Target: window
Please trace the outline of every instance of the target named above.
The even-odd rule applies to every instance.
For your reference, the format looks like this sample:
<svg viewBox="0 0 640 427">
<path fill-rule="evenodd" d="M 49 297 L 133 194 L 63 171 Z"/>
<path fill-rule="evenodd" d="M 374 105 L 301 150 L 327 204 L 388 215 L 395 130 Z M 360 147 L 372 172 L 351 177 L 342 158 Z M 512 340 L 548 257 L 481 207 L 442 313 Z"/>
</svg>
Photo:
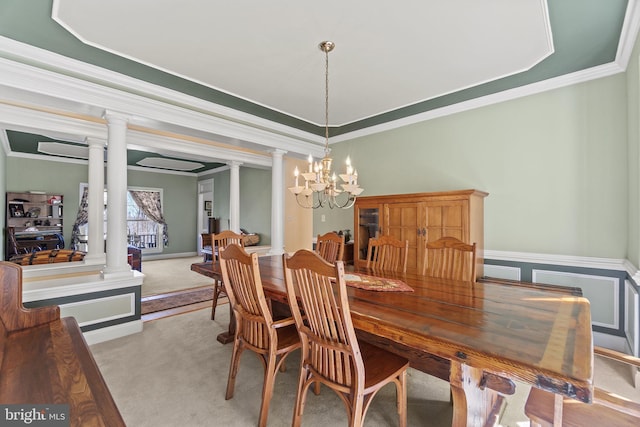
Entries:
<svg viewBox="0 0 640 427">
<path fill-rule="evenodd" d="M 127 191 L 127 232 L 128 244 L 142 249 L 144 253 L 149 253 L 162 252 L 162 224 L 154 221 L 147 216 L 142 207 L 137 204 L 133 196 L 131 191 Z M 161 190 L 143 189 L 136 189 L 148 193 L 159 193 L 155 195 L 160 201 L 162 197 Z"/>
<path fill-rule="evenodd" d="M 163 189 L 131 187 L 127 193 L 127 244 L 141 249 L 143 253 L 161 253 L 167 241 L 166 225 L 162 212 Z M 86 211 L 86 190 L 89 185 L 82 183 L 80 187 L 81 207 L 77 222 L 74 226 L 75 247 L 80 250 L 87 251 L 87 237 L 88 229 Z M 106 239 L 107 229 L 107 193 L 105 188 L 104 197 L 104 234 Z"/>
</svg>

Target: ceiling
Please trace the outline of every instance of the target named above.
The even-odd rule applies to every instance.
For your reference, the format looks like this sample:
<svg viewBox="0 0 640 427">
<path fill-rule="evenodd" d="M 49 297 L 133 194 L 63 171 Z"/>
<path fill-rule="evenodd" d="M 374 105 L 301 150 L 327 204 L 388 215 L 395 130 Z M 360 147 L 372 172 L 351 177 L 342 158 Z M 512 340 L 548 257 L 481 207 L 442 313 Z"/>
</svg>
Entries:
<svg viewBox="0 0 640 427">
<path fill-rule="evenodd" d="M 0 35 L 197 98 L 316 136 L 325 134 L 324 56 L 317 46 L 322 40 L 332 40 L 337 46 L 329 55 L 329 121 L 332 137 L 343 136 L 474 99 L 616 62 L 624 30 L 627 0 L 448 0 L 411 0 L 387 2 L 325 0 L 321 3 L 288 0 L 223 2 L 215 0 L 182 0 L 177 8 L 175 2 L 154 0 L 39 0 L 35 1 L 3 0 L 0 4 Z M 37 152 L 37 144 L 44 136 L 16 131 L 7 133 L 11 150 Z M 96 76 L 94 82 L 133 93 L 132 89 Z M 194 173 L 214 168 L 221 164 L 205 161 Z M 139 163 L 141 156 L 130 156 L 130 163 Z"/>
</svg>

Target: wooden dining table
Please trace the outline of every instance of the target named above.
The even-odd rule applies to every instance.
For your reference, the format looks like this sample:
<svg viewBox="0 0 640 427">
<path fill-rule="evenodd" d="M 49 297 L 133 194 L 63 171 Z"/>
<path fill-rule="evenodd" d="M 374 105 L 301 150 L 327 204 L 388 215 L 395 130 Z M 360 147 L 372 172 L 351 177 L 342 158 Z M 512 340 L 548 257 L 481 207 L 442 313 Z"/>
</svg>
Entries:
<svg viewBox="0 0 640 427">
<path fill-rule="evenodd" d="M 487 426 L 496 423 L 506 395 L 513 394 L 517 381 L 591 404 L 593 391 L 593 350 L 589 302 L 578 288 L 546 285 L 485 278 L 474 283 L 454 281 L 413 274 L 401 274 L 367 270 L 347 266 L 348 274 L 363 274 L 400 281 L 410 287 L 411 291 L 374 291 L 350 286 L 348 290 L 350 308 L 353 322 L 358 331 L 358 337 L 384 347 L 409 359 L 412 367 L 450 382 L 453 401 L 453 426 Z M 260 274 L 266 296 L 274 302 L 287 304 L 282 255 L 259 257 Z M 201 274 L 221 280 L 219 265 L 209 262 L 192 264 L 191 269 Z M 233 340 L 233 329 L 225 334 Z"/>
</svg>

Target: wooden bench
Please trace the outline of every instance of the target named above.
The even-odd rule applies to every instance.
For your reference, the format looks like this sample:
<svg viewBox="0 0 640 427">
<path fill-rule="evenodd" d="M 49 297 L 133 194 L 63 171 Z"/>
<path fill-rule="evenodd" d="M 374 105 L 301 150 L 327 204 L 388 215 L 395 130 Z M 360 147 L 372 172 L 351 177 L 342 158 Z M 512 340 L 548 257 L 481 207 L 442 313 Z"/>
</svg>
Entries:
<svg viewBox="0 0 640 427">
<path fill-rule="evenodd" d="M 126 426 L 75 319 L 70 317 L 60 319 L 59 307 L 55 306 L 27 309 L 22 306 L 22 269 L 18 264 L 0 261 L 0 404 L 38 405 L 47 404 L 68 404 L 70 426 Z"/>
<path fill-rule="evenodd" d="M 82 261 L 87 253 L 79 251 L 66 249 L 53 249 L 51 250 L 34 251 L 30 253 L 22 255 L 12 256 L 10 260 L 11 262 L 22 265 L 36 265 L 54 263 L 67 262 Z"/>
<path fill-rule="evenodd" d="M 587 404 L 567 398 L 533 387 L 530 392 L 525 407 L 525 414 L 531 419 L 531 426 L 556 426 L 573 427 L 594 426 L 621 427 L 640 425 L 640 403 L 632 401 L 621 396 L 596 387 L 594 391 L 593 404 Z M 615 351 L 599 347 L 594 347 L 594 353 L 617 361 L 632 366 L 632 381 L 636 381 L 640 364 L 640 359 Z"/>
</svg>

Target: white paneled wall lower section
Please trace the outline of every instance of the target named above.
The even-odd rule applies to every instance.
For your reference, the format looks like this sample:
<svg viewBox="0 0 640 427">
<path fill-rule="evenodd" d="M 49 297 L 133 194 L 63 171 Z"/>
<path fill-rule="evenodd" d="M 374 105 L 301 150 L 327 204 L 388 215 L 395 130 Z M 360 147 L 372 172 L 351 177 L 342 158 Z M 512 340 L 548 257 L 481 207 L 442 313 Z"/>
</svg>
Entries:
<svg viewBox="0 0 640 427">
<path fill-rule="evenodd" d="M 608 328 L 619 329 L 620 307 L 619 294 L 620 296 L 619 280 L 616 278 L 573 273 L 532 269 L 532 281 L 536 283 L 576 287 L 582 288 L 583 296 L 589 299 L 592 308 L 591 310 L 592 324 Z"/>
<path fill-rule="evenodd" d="M 507 266 L 484 264 L 484 275 L 487 277 L 491 277 L 501 279 L 521 281 L 521 269 L 518 267 L 511 267 Z"/>
<path fill-rule="evenodd" d="M 136 296 L 134 292 L 127 294 L 117 295 L 69 303 L 60 305 L 60 309 L 61 317 L 74 316 L 80 327 L 106 322 L 135 315 L 136 301 Z"/>
<path fill-rule="evenodd" d="M 628 279 L 625 283 L 625 298 L 626 302 L 625 321 L 625 334 L 630 348 L 633 354 L 638 355 L 640 354 L 640 308 L 639 294 Z"/>
</svg>

